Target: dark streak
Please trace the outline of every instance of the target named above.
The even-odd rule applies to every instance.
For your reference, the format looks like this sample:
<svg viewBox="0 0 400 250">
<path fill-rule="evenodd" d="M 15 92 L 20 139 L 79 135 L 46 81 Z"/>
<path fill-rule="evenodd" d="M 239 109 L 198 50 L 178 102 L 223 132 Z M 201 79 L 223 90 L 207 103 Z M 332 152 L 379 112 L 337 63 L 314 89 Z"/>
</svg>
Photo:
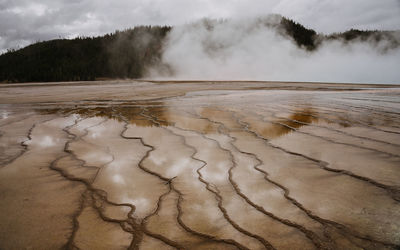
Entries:
<svg viewBox="0 0 400 250">
<path fill-rule="evenodd" d="M 261 136 L 256 132 L 249 129 L 249 124 L 242 121 L 234 114 L 233 114 L 238 123 L 242 125 L 245 131 L 264 141 L 268 146 L 272 147 L 290 155 L 298 156 L 316 163 L 322 168 L 327 171 L 339 173 L 353 177 L 358 179 L 358 177 L 351 175 L 348 171 L 344 172 L 340 170 L 328 168 L 326 165 L 327 163 L 321 161 L 296 152 L 289 151 L 281 147 L 272 144 L 266 139 Z M 352 235 L 353 237 L 368 241 L 373 243 L 383 245 L 394 249 L 398 249 L 396 248 L 400 247 L 394 244 L 380 241 L 376 240 L 369 236 L 364 236 L 353 230 L 348 228 L 342 224 L 329 220 L 323 219 L 325 223 L 327 223 L 344 232 L 344 233 Z"/>
</svg>

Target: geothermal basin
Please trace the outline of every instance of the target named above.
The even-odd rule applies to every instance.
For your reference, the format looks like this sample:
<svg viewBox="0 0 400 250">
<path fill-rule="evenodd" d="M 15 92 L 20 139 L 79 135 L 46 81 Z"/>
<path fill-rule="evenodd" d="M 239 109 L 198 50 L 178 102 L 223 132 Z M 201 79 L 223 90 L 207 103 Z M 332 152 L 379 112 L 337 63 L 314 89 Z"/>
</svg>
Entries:
<svg viewBox="0 0 400 250">
<path fill-rule="evenodd" d="M 169 81 L 171 82 L 127 81 L 56 83 L 2 84 L 0 90 L 0 249 L 373 249 L 400 249 L 400 85 L 327 84 L 317 83 Z"/>
</svg>

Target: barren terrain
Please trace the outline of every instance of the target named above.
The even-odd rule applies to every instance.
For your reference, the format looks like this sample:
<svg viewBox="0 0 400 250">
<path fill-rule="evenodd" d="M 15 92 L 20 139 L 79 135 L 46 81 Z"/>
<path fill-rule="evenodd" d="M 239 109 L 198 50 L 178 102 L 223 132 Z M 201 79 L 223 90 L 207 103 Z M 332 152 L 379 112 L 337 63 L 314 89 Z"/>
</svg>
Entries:
<svg viewBox="0 0 400 250">
<path fill-rule="evenodd" d="M 178 82 L 106 81 L 108 82 L 3 84 L 0 88 L 0 249 L 282 249 L 398 249 L 400 245 L 400 87 L 387 85 L 257 82 Z"/>
</svg>

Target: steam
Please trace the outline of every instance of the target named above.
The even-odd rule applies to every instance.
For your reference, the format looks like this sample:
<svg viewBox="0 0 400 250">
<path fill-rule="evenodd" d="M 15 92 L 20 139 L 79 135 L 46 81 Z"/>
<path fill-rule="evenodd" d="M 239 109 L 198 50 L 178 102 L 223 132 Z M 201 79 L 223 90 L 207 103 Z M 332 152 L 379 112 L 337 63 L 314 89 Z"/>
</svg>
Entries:
<svg viewBox="0 0 400 250">
<path fill-rule="evenodd" d="M 233 20 L 204 20 L 194 23 L 174 27 L 168 35 L 165 44 L 161 60 L 163 65 L 167 65 L 169 70 L 167 75 L 164 67 L 155 67 L 148 69 L 150 78 L 197 80 L 255 80 L 288 81 L 337 82 L 370 83 L 400 83 L 400 47 L 388 49 L 388 44 L 384 39 L 378 42 L 374 41 L 355 41 L 347 43 L 341 40 L 333 40 L 323 39 L 316 50 L 310 51 L 298 47 L 290 37 L 286 36 L 279 26 L 281 16 L 271 16 L 264 18 Z"/>
</svg>

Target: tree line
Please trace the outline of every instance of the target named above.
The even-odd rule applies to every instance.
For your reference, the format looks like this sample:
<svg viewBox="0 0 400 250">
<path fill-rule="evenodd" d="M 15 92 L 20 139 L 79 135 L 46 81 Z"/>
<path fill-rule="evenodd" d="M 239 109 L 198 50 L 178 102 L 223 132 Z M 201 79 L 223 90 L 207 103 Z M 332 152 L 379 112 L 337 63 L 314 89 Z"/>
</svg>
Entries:
<svg viewBox="0 0 400 250">
<path fill-rule="evenodd" d="M 10 50 L 0 56 L 0 82 L 39 82 L 62 81 L 82 81 L 104 79 L 127 78 L 140 78 L 145 76 L 147 66 L 162 66 L 168 71 L 168 65 L 162 65 L 161 57 L 164 40 L 173 27 L 167 26 L 139 26 L 131 29 L 116 32 L 102 36 L 71 39 L 58 39 L 49 41 L 39 42 L 18 50 Z M 389 48 L 399 47 L 399 40 L 394 37 L 390 31 L 364 31 L 352 29 L 346 32 L 333 34 L 326 36 L 289 19 L 283 17 L 277 27 L 281 35 L 293 40 L 298 47 L 310 51 L 316 50 L 324 40 L 341 40 L 345 42 L 350 42 L 356 39 L 361 41 L 376 42 L 386 38 Z"/>
<path fill-rule="evenodd" d="M 61 81 L 79 81 L 94 80 L 104 78 L 139 78 L 143 76 L 144 70 L 148 64 L 152 64 L 159 63 L 161 55 L 162 42 L 171 27 L 165 26 L 142 26 L 122 31 L 119 31 L 99 37 L 76 38 L 71 40 L 67 39 L 58 39 L 49 41 L 39 42 L 18 50 L 8 52 L 0 56 L 0 82 L 38 82 Z"/>
</svg>

